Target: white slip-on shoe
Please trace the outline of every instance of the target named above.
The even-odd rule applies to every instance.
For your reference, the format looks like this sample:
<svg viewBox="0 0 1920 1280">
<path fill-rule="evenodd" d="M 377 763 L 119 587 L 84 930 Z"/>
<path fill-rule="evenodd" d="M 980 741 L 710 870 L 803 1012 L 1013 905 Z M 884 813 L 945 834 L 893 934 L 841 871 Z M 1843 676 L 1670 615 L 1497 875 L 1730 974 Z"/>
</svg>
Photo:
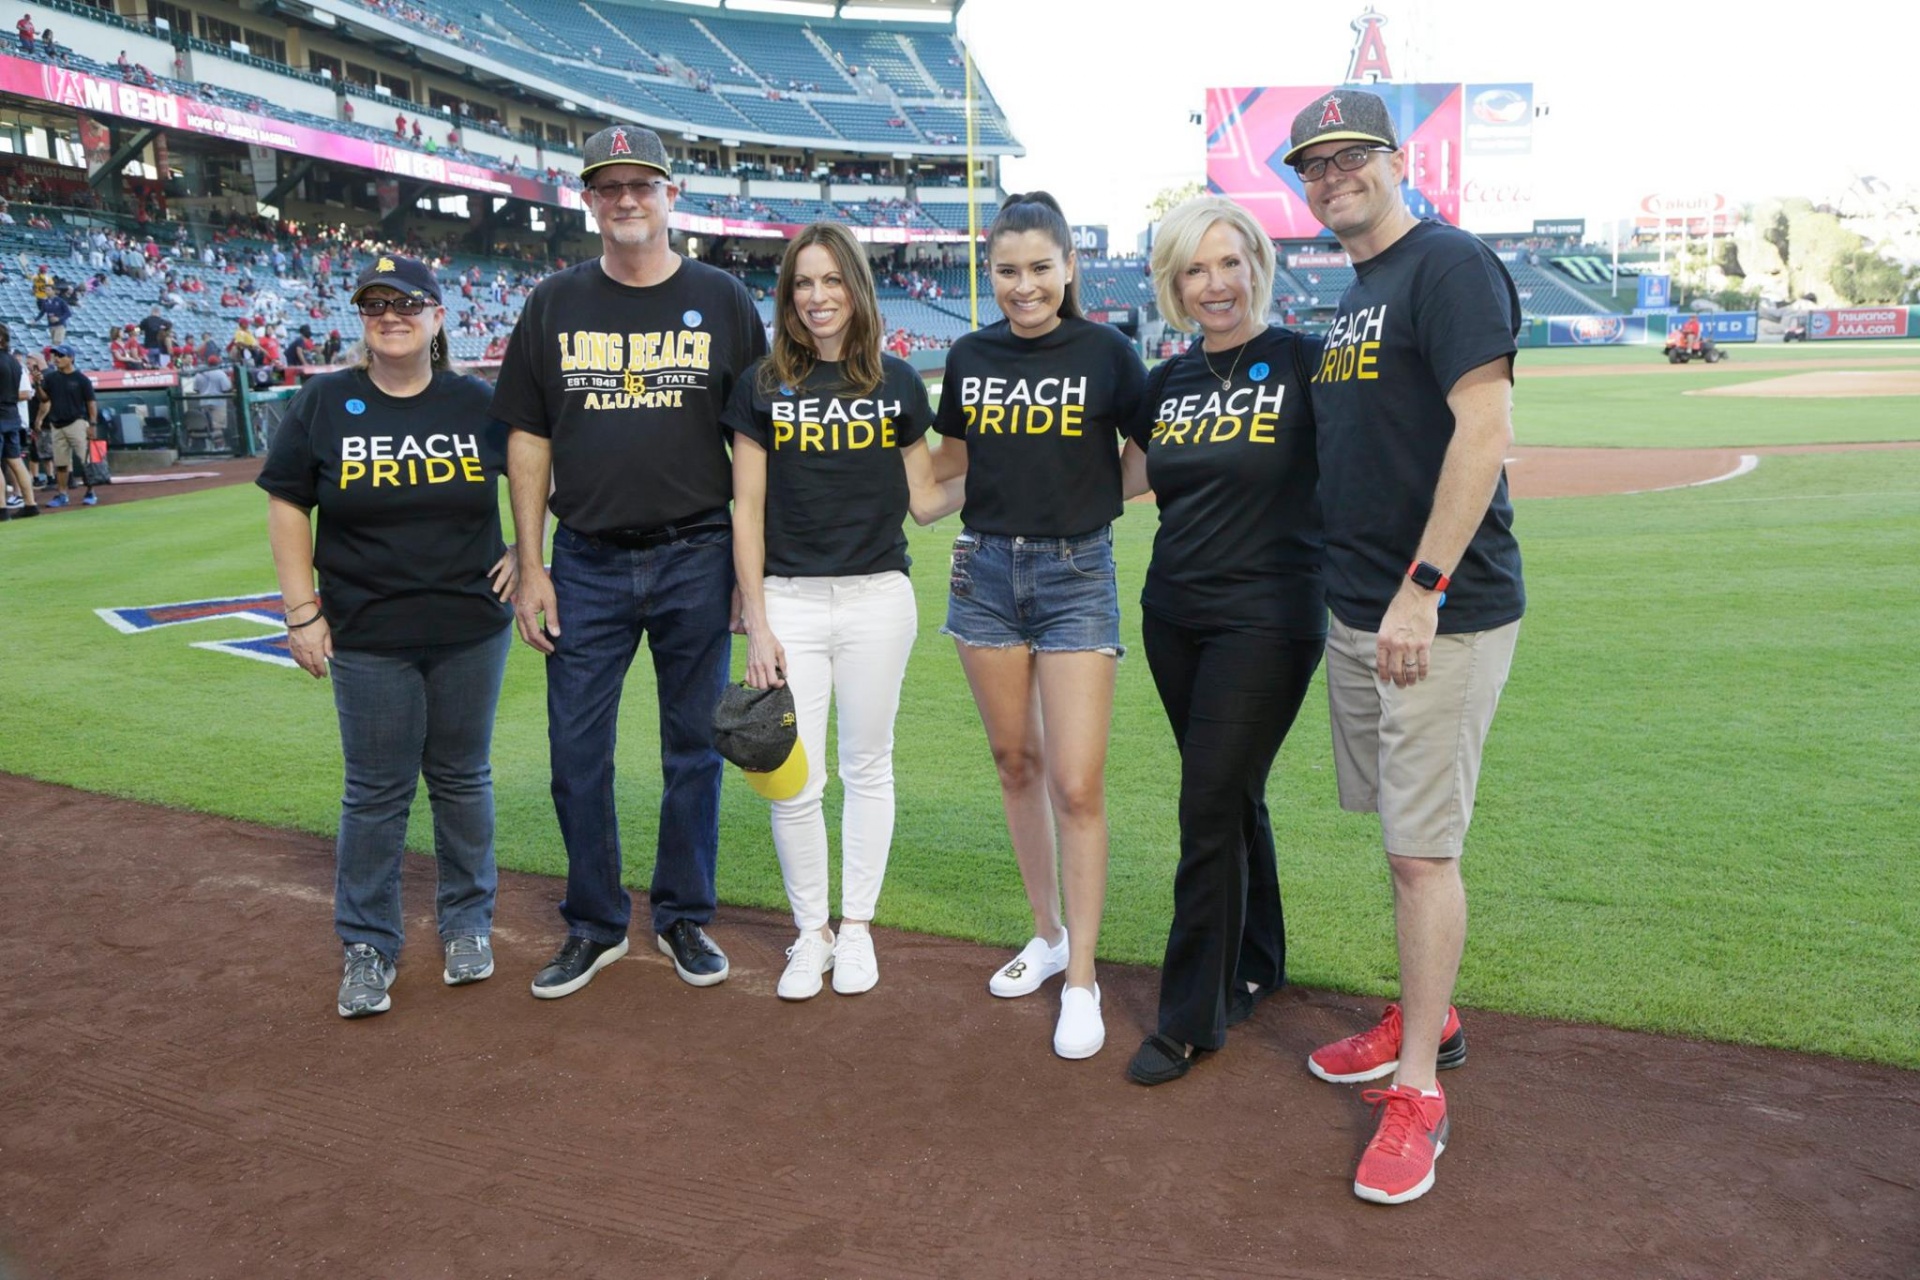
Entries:
<svg viewBox="0 0 1920 1280">
<path fill-rule="evenodd" d="M 862 994 L 874 988 L 878 982 L 877 964 L 871 934 L 865 930 L 848 931 L 843 928 L 832 949 L 833 990 L 840 995 Z"/>
<path fill-rule="evenodd" d="M 801 935 L 787 951 L 788 962 L 777 986 L 777 996 L 783 1000 L 796 1001 L 810 999 L 822 991 L 822 975 L 834 967 L 834 943 L 809 930 Z"/>
<path fill-rule="evenodd" d="M 1070 987 L 1063 989 L 1060 1012 L 1053 1041 L 1055 1053 L 1064 1058 L 1077 1060 L 1091 1057 L 1104 1046 L 1105 1033 L 1098 982 L 1092 988 Z"/>
<path fill-rule="evenodd" d="M 1070 940 L 1063 929 L 1062 941 L 1055 947 L 1036 935 L 1014 958 L 991 977 L 989 989 L 992 995 L 1008 998 L 1024 996 L 1033 993 L 1049 978 L 1064 971 L 1068 962 Z"/>
</svg>

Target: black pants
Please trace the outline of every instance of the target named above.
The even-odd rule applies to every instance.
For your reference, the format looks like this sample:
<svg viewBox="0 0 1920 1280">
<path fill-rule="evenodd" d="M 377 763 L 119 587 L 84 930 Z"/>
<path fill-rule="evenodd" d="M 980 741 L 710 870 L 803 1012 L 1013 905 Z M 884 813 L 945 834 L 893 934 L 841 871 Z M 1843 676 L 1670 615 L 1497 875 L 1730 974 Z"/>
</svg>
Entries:
<svg viewBox="0 0 1920 1280">
<path fill-rule="evenodd" d="M 1218 1049 L 1225 1041 L 1226 995 L 1235 981 L 1277 988 L 1285 978 L 1285 926 L 1265 790 L 1272 763 L 1296 716 L 1324 650 L 1324 641 L 1224 629 L 1193 630 L 1143 610 L 1142 626 L 1146 655 L 1181 755 L 1180 858 L 1175 874 L 1173 919 L 1163 966 L 1158 1022 L 1161 1034 L 1199 1048 Z"/>
</svg>

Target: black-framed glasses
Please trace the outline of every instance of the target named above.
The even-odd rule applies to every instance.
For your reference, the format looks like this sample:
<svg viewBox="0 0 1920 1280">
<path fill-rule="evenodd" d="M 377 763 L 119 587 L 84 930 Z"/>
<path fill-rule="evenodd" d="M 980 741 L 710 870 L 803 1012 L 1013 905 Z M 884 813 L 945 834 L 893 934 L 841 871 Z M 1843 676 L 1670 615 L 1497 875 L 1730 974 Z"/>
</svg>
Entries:
<svg viewBox="0 0 1920 1280">
<path fill-rule="evenodd" d="M 591 184 L 590 188 L 600 199 L 616 203 L 630 194 L 639 199 L 644 200 L 655 192 L 670 185 L 665 179 L 656 178 L 645 180 L 623 181 L 608 181 Z"/>
<path fill-rule="evenodd" d="M 1324 156 L 1303 162 L 1295 166 L 1295 172 L 1303 182 L 1310 183 L 1320 180 L 1324 175 L 1330 163 L 1343 172 L 1354 172 L 1365 166 L 1372 154 L 1377 153 L 1393 154 L 1394 148 L 1378 145 L 1360 145 L 1344 149 L 1330 156 Z"/>
<path fill-rule="evenodd" d="M 404 297 L 398 298 L 384 298 L 376 297 L 361 300 L 355 304 L 362 317 L 376 318 L 384 314 L 390 309 L 398 315 L 410 317 L 420 315 L 431 303 L 425 299 Z"/>
</svg>

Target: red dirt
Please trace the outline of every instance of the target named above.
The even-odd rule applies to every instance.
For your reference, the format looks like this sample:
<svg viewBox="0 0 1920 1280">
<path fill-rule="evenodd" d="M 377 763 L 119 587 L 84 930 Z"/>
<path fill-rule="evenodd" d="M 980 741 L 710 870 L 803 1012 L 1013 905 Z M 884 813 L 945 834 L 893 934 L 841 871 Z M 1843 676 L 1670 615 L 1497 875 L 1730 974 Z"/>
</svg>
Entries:
<svg viewBox="0 0 1920 1280">
<path fill-rule="evenodd" d="M 1057 987 L 1029 1000 L 995 1001 L 982 988 L 1000 951 L 877 929 L 883 982 L 871 995 L 784 1005 L 771 995 L 791 923 L 770 913 L 723 909 L 713 931 L 733 958 L 734 978 L 710 991 L 685 987 L 637 926 L 633 954 L 566 1001 L 535 1002 L 525 985 L 558 940 L 557 881 L 505 874 L 500 888 L 495 979 L 474 988 L 443 987 L 429 919 L 431 864 L 407 859 L 410 947 L 387 1015 L 349 1024 L 332 1011 L 339 952 L 330 930 L 330 840 L 119 801 L 0 774 L 0 1248 L 25 1277 L 1131 1276 L 1580 1278 L 1910 1277 L 1920 1272 L 1920 1074 L 1857 1063 L 1466 1011 L 1473 1058 L 1447 1077 L 1454 1133 L 1431 1195 L 1395 1210 L 1356 1201 L 1348 1184 L 1370 1124 L 1358 1090 L 1313 1080 L 1301 1061 L 1313 1046 L 1371 1023 L 1380 1002 L 1292 989 L 1268 1003 L 1184 1081 L 1145 1091 L 1121 1075 L 1155 1008 L 1152 970 L 1103 967 L 1109 1046 L 1091 1062 L 1062 1062 L 1048 1048 Z"/>
</svg>

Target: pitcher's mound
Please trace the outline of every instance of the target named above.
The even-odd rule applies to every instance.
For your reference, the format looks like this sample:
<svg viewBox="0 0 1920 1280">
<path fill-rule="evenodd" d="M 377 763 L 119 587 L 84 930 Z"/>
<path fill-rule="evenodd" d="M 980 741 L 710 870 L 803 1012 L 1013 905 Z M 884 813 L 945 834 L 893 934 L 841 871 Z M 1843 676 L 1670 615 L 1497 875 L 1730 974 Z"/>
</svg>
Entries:
<svg viewBox="0 0 1920 1280">
<path fill-rule="evenodd" d="M 1688 391 L 1685 395 L 1814 398 L 1899 396 L 1920 394 L 1920 370 L 1829 370 Z"/>
</svg>

